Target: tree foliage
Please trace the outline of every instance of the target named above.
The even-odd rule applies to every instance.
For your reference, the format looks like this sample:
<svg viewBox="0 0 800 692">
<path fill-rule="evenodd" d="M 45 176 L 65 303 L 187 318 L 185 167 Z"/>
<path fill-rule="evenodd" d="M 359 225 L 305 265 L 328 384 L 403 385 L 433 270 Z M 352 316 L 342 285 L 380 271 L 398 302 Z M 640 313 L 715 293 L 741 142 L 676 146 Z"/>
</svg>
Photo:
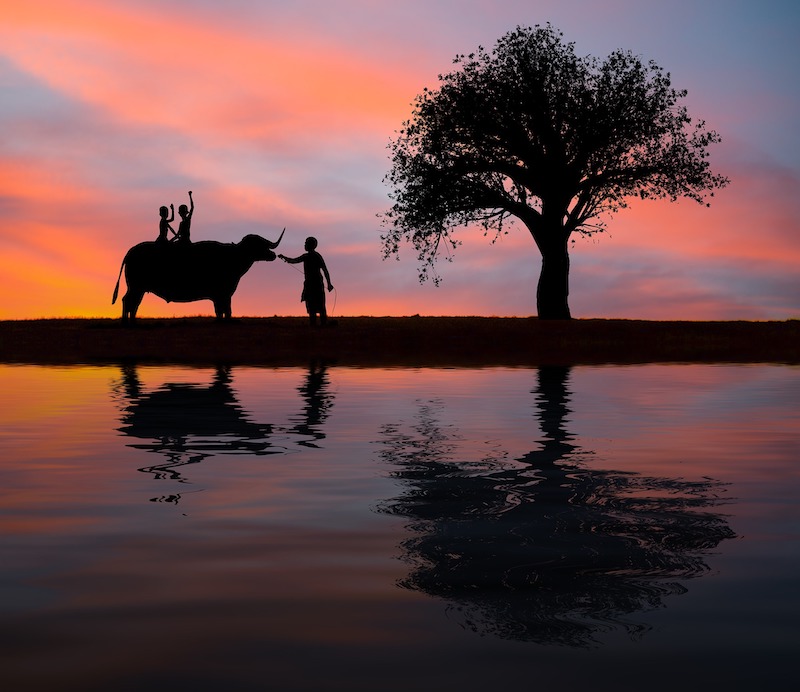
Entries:
<svg viewBox="0 0 800 692">
<path fill-rule="evenodd" d="M 604 60 L 576 55 L 574 46 L 549 24 L 532 28 L 519 27 L 502 37 L 491 52 L 481 47 L 474 53 L 455 57 L 456 70 L 440 76 L 438 89 L 425 89 L 415 100 L 413 112 L 390 145 L 392 167 L 385 180 L 391 187 L 392 206 L 383 216 L 383 256 L 397 255 L 401 243 L 409 240 L 418 253 L 421 281 L 431 276 L 438 282 L 433 267 L 444 246 L 449 250 L 458 244 L 455 234 L 457 228 L 478 223 L 487 233 L 502 234 L 510 217 L 518 218 L 530 231 L 547 266 L 548 258 L 561 253 L 572 233 L 590 234 L 604 230 L 609 215 L 627 206 L 631 199 L 676 199 L 683 196 L 702 203 L 728 180 L 710 171 L 707 148 L 720 140 L 717 133 L 691 118 L 682 102 L 687 92 L 673 89 L 669 73 L 629 52 L 617 50 Z M 540 317 L 542 290 L 568 293 L 565 274 L 563 287 L 540 281 Z"/>
</svg>

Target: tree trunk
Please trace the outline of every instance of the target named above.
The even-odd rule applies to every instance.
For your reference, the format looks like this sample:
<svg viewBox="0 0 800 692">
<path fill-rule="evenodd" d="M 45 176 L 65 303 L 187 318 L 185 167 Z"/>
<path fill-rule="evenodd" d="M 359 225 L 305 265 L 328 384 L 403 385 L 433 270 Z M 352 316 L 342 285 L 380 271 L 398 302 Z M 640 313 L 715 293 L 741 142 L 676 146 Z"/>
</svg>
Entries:
<svg viewBox="0 0 800 692">
<path fill-rule="evenodd" d="M 558 238 L 539 239 L 537 243 L 542 255 L 542 267 L 537 289 L 537 310 L 539 319 L 572 319 L 568 303 L 569 287 L 569 270 L 570 264 L 566 237 L 560 232 Z"/>
</svg>

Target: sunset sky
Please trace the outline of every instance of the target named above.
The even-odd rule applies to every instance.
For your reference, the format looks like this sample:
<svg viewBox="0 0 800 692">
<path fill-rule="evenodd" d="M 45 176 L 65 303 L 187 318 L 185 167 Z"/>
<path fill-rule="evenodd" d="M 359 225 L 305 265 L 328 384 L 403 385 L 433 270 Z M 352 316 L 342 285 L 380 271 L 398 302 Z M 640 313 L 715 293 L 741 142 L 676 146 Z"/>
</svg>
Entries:
<svg viewBox="0 0 800 692">
<path fill-rule="evenodd" d="M 318 238 L 337 290 L 328 303 L 334 315 L 535 315 L 535 286 L 541 261 L 529 234 L 521 226 L 493 246 L 479 231 L 465 232 L 453 263 L 440 263 L 441 287 L 418 283 L 415 251 L 403 247 L 399 261 L 381 259 L 379 214 L 391 205 L 383 178 L 389 167 L 387 144 L 410 114 L 413 98 L 451 68 L 453 57 L 493 43 L 512 28 L 551 22 L 581 54 L 602 57 L 621 47 L 654 61 L 671 73 L 674 87 L 688 89 L 688 112 L 721 134 L 723 142 L 711 148 L 712 169 L 732 179 L 707 208 L 692 202 L 640 202 L 611 218 L 606 235 L 577 240 L 573 248 L 570 304 L 574 316 L 661 319 L 783 319 L 800 317 L 800 4 L 793 0 L 405 0 L 393 3 L 344 0 L 2 0 L 0 43 L 0 319 L 120 315 L 110 299 L 124 253 L 131 245 L 157 237 L 159 206 L 186 203 L 188 189 L 195 194 L 192 239 L 232 242 L 251 232 L 274 238 L 286 226 L 281 252 L 298 255 L 308 234 Z M 259 263 L 244 277 L 233 302 L 234 315 L 299 315 L 302 277 L 291 265 Z M 211 303 L 168 304 L 149 294 L 141 305 L 140 316 L 213 314 Z"/>
</svg>

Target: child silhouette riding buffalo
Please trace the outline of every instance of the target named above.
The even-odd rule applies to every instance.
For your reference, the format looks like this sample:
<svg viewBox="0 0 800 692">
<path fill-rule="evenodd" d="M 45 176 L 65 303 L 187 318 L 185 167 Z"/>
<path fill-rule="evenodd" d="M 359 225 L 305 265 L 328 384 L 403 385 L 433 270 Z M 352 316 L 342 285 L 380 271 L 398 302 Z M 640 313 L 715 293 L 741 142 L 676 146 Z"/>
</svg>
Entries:
<svg viewBox="0 0 800 692">
<path fill-rule="evenodd" d="M 161 206 L 158 238 L 154 241 L 140 243 L 131 248 L 123 259 L 111 303 L 116 303 L 123 269 L 128 289 L 122 299 L 122 321 L 134 321 L 145 293 L 153 293 L 168 302 L 189 302 L 207 299 L 212 301 L 218 320 L 230 319 L 232 315 L 231 300 L 240 280 L 256 261 L 275 261 L 275 251 L 283 236 L 282 231 L 277 241 L 270 241 L 256 234 L 246 235 L 239 243 L 223 243 L 216 241 L 191 242 L 190 231 L 194 208 L 191 190 L 189 194 L 190 205 L 181 205 L 178 212 L 181 219 L 177 233 L 170 224 L 174 219 L 174 207 Z"/>
<path fill-rule="evenodd" d="M 194 204 L 191 190 L 188 194 L 190 202 L 190 208 L 184 204 L 179 206 L 179 215 L 181 219 L 177 233 L 172 227 L 171 223 L 174 219 L 174 205 L 170 204 L 169 209 L 165 206 L 161 206 L 159 210 L 160 217 L 159 226 L 159 234 L 157 238 L 157 242 L 175 241 L 186 244 L 191 242 L 190 237 L 191 220 L 194 212 Z M 168 210 L 171 213 L 167 219 Z M 167 236 L 171 231 L 172 237 Z"/>
</svg>

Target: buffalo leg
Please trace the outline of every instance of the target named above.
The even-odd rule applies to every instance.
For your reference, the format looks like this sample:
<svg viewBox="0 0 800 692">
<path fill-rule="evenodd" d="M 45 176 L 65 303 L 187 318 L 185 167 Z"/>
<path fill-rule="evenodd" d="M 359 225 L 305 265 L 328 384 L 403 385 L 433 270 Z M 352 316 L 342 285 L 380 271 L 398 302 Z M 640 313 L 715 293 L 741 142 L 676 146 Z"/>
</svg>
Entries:
<svg viewBox="0 0 800 692">
<path fill-rule="evenodd" d="M 139 307 L 143 298 L 144 292 L 134 292 L 129 289 L 122 299 L 122 322 L 134 321 Z"/>
<path fill-rule="evenodd" d="M 218 298 L 213 300 L 216 316 L 218 320 L 231 319 L 232 314 L 231 303 L 231 295 L 223 298 Z"/>
</svg>

